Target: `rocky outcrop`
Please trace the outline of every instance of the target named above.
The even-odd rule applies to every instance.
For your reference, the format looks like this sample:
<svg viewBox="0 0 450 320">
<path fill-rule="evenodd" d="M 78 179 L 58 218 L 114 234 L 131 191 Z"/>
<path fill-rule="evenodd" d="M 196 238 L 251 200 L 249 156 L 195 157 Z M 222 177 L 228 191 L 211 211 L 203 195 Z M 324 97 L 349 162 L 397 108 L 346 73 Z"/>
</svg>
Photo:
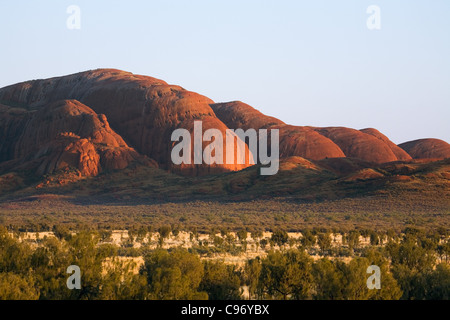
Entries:
<svg viewBox="0 0 450 320">
<path fill-rule="evenodd" d="M 318 160 L 328 158 L 336 158 L 345 157 L 345 155 L 338 145 L 337 145 L 330 139 L 322 135 L 311 128 L 307 127 L 302 127 L 285 125 L 279 127 L 280 133 L 280 155 L 284 157 L 293 156 L 298 156 L 313 160 Z"/>
<path fill-rule="evenodd" d="M 217 118 L 210 106 L 213 101 L 196 93 L 188 91 L 178 86 L 169 85 L 163 81 L 151 77 L 135 75 L 130 73 L 112 69 L 100 69 L 52 79 L 31 81 L 0 89 L 0 102 L 12 106 L 19 106 L 28 110 L 43 110 L 50 104 L 61 99 L 73 99 L 79 101 L 93 110 L 96 114 L 103 114 L 107 117 L 112 128 L 122 137 L 138 152 L 156 160 L 163 168 L 173 168 L 170 155 L 173 144 L 171 140 L 171 133 L 178 128 L 186 128 L 192 125 L 195 120 L 204 120 L 203 129 L 214 128 L 225 130 L 226 126 Z M 249 164 L 239 165 L 230 165 L 224 164 L 213 167 L 197 165 L 178 166 L 177 170 L 182 173 L 186 170 L 192 173 L 199 174 L 221 171 L 230 171 L 245 168 Z"/>
<path fill-rule="evenodd" d="M 219 118 L 230 128 L 247 130 L 252 128 L 256 130 L 263 129 L 279 129 L 280 143 L 280 157 L 284 157 L 297 156 L 313 160 L 318 160 L 326 158 L 346 157 L 341 149 L 329 139 L 321 135 L 310 127 L 306 127 L 287 125 L 280 120 L 265 115 L 248 105 L 238 101 L 233 102 L 214 104 L 211 107 Z"/>
<path fill-rule="evenodd" d="M 443 159 L 450 158 L 450 144 L 442 140 L 438 139 L 421 139 L 399 144 L 398 146 L 407 152 L 412 158 L 417 159 Z"/>
<path fill-rule="evenodd" d="M 369 134 L 364 133 L 358 130 L 341 127 L 331 127 L 327 128 L 316 128 L 315 130 L 322 135 L 326 136 L 336 144 L 337 144 L 347 157 L 351 157 L 361 159 L 373 163 L 384 163 L 398 160 L 398 158 L 387 144 L 381 140 Z"/>
<path fill-rule="evenodd" d="M 199 175 L 241 170 L 251 165 L 253 157 L 245 144 L 241 150 L 238 143 L 227 147 L 226 129 L 280 129 L 280 157 L 300 157 L 310 160 L 320 160 L 350 158 L 373 164 L 397 161 L 409 161 L 413 158 L 449 158 L 449 145 L 444 141 L 432 139 L 419 140 L 397 146 L 375 129 L 358 130 L 341 127 L 329 127 L 323 128 L 289 125 L 280 120 L 265 115 L 243 102 L 217 103 L 206 97 L 154 78 L 113 69 L 99 69 L 51 79 L 28 81 L 0 89 L 0 171 L 15 165 L 36 168 L 37 172 L 44 174 L 68 167 L 74 167 L 84 175 L 95 175 L 103 170 L 122 169 L 134 161 L 147 161 L 148 165 L 156 166 L 155 160 L 159 166 L 170 171 L 190 175 Z M 181 128 L 189 130 L 193 149 L 193 127 L 196 120 L 202 121 L 202 133 L 209 129 L 218 129 L 222 134 L 224 149 L 223 164 L 208 165 L 193 164 L 193 151 L 191 164 L 173 165 L 170 154 L 176 142 L 170 141 L 173 130 Z M 226 150 L 233 147 L 234 163 L 226 163 Z M 237 165 L 236 156 L 239 152 L 247 154 L 245 163 Z M 335 161 L 336 166 L 347 166 L 347 161 Z M 211 142 L 201 142 L 203 150 Z"/>
<path fill-rule="evenodd" d="M 230 128 L 241 128 L 245 129 L 253 128 L 257 130 L 262 128 L 269 129 L 280 129 L 280 157 L 297 156 L 313 160 L 319 160 L 329 158 L 333 158 L 348 157 L 357 158 L 374 163 L 381 163 L 400 160 L 410 160 L 411 158 L 405 151 L 398 147 L 385 136 L 375 129 L 368 129 L 358 130 L 341 127 L 320 128 L 288 125 L 275 118 L 264 115 L 250 106 L 238 101 L 234 102 L 214 104 L 211 107 L 219 118 Z"/>
<path fill-rule="evenodd" d="M 369 134 L 379 139 L 388 145 L 388 146 L 397 158 L 397 160 L 401 161 L 405 161 L 410 160 L 412 159 L 410 155 L 405 151 L 399 147 L 395 144 L 387 137 L 377 130 L 373 128 L 367 128 L 365 129 L 359 130 L 364 133 Z"/>
<path fill-rule="evenodd" d="M 61 134 L 52 141 L 41 147 L 38 152 L 34 155 L 34 159 L 37 159 L 38 164 L 36 174 L 41 175 L 55 172 L 59 170 L 69 170 L 73 168 L 78 169 L 80 175 L 87 176 L 96 176 L 101 170 L 100 161 L 100 157 L 93 143 L 87 139 L 83 139 L 78 136 L 71 134 Z"/>
<path fill-rule="evenodd" d="M 30 114 L 27 110 L 20 108 L 14 108 L 0 104 L 0 163 L 6 161 L 14 159 L 15 148 L 17 141 L 17 137 L 19 137 L 23 131 L 23 129 L 30 118 Z"/>
<path fill-rule="evenodd" d="M 212 104 L 211 107 L 219 119 L 231 129 L 238 129 L 240 128 L 245 130 L 253 128 L 257 130 L 277 126 L 285 125 L 285 123 L 278 119 L 263 114 L 249 105 L 239 101 L 235 101 L 233 102 Z"/>
<path fill-rule="evenodd" d="M 150 160 L 142 158 L 134 149 L 129 147 L 121 137 L 111 129 L 105 115 L 98 115 L 90 108 L 75 100 L 62 100 L 50 104 L 43 108 L 32 110 L 2 106 L 0 110 L 1 127 L 0 138 L 4 143 L 0 146 L 0 150 L 3 160 L 8 162 L 3 167 L 21 166 L 22 168 L 35 169 L 38 176 L 64 169 L 75 168 L 84 176 L 94 176 L 103 170 L 123 169 L 133 161 L 140 159 L 150 165 L 157 165 Z"/>
</svg>

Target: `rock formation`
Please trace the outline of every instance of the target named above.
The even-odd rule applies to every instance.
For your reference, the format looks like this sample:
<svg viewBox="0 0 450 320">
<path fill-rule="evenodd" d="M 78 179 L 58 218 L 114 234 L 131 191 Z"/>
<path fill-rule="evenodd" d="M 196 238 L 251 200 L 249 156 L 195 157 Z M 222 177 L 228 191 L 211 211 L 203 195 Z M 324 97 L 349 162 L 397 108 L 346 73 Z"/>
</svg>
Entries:
<svg viewBox="0 0 450 320">
<path fill-rule="evenodd" d="M 145 160 L 134 149 L 129 147 L 120 136 L 111 129 L 105 115 L 98 115 L 90 108 L 75 100 L 63 100 L 57 101 L 37 110 L 30 110 L 19 108 L 10 108 L 4 105 L 0 109 L 0 140 L 4 143 L 0 144 L 0 153 L 2 157 L 4 168 L 13 168 L 18 165 L 24 168 L 35 168 L 38 175 L 48 174 L 62 169 L 77 168 L 82 176 L 94 176 L 103 170 L 123 169 L 128 166 L 130 162 L 140 159 L 150 165 L 157 166 L 150 160 Z"/>
<path fill-rule="evenodd" d="M 319 160 L 329 158 L 333 158 L 348 157 L 357 158 L 374 163 L 381 163 L 400 160 L 410 160 L 411 158 L 405 151 L 398 147 L 385 136 L 375 129 L 364 129 L 359 131 L 354 129 L 339 127 L 320 128 L 288 125 L 275 118 L 264 115 L 250 106 L 239 101 L 215 104 L 210 105 L 216 114 L 228 127 L 248 129 L 251 128 L 258 129 L 263 128 L 280 130 L 280 157 L 297 156 L 314 160 Z"/>
<path fill-rule="evenodd" d="M 444 141 L 437 139 L 420 139 L 400 144 L 399 147 L 406 151 L 412 158 L 417 159 L 443 159 L 450 158 L 450 144 Z"/>
<path fill-rule="evenodd" d="M 217 165 L 213 166 L 197 165 L 185 165 L 174 168 L 171 163 L 170 153 L 172 148 L 171 135 L 176 128 L 190 128 L 195 120 L 203 120 L 203 131 L 212 128 L 221 129 L 225 140 L 224 131 L 227 127 L 216 117 L 210 106 L 213 101 L 196 93 L 188 91 L 178 86 L 169 85 L 163 81 L 151 77 L 135 75 L 130 73 L 112 69 L 100 69 L 52 79 L 31 81 L 18 84 L 0 89 L 0 102 L 9 106 L 19 106 L 30 111 L 47 109 L 52 103 L 64 99 L 77 100 L 92 109 L 94 113 L 105 115 L 114 130 L 122 137 L 138 152 L 156 160 L 164 168 L 170 168 L 181 173 L 185 172 L 197 175 L 216 172 L 239 170 L 245 168 L 248 164 Z M 122 155 L 112 153 L 118 158 Z"/>
<path fill-rule="evenodd" d="M 212 128 L 220 130 L 226 147 L 226 129 L 280 129 L 280 157 L 300 157 L 310 160 L 355 159 L 351 161 L 329 161 L 330 168 L 346 167 L 359 161 L 369 164 L 408 161 L 412 158 L 448 158 L 450 154 L 450 145 L 443 141 L 435 139 L 416 140 L 397 146 L 376 129 L 357 130 L 343 127 L 314 127 L 289 125 L 280 120 L 265 115 L 248 105 L 241 102 L 217 103 L 206 97 L 154 78 L 112 69 L 99 69 L 51 79 L 28 81 L 0 89 L 0 172 L 30 169 L 40 175 L 74 167 L 83 176 L 93 176 L 105 170 L 123 169 L 136 161 L 186 175 L 199 175 L 241 170 L 249 166 L 253 157 L 244 143 L 244 149 L 239 149 L 237 143 L 233 146 L 235 154 L 240 152 L 248 155 L 244 164 L 217 164 L 212 166 L 195 164 L 174 165 L 171 160 L 171 151 L 176 142 L 170 141 L 174 129 L 183 128 L 189 130 L 192 140 L 194 121 L 202 121 L 203 132 Z M 202 150 L 210 143 L 202 142 Z"/>
</svg>

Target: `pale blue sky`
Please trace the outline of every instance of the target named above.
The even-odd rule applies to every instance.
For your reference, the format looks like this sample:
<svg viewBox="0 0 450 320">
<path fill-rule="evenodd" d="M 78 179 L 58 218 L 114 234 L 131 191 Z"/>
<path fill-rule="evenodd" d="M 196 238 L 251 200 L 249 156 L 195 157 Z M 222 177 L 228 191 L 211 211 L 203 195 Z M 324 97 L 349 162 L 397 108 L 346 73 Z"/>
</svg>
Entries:
<svg viewBox="0 0 450 320">
<path fill-rule="evenodd" d="M 355 128 L 375 127 L 397 143 L 420 138 L 439 138 L 450 142 L 450 0 L 357 0 L 299 1 L 228 0 L 86 1 L 74 0 L 68 1 L 6 0 L 0 2 L 0 87 L 27 80 L 63 75 L 96 68 L 107 67 L 153 76 L 202 94 L 218 102 L 241 100 L 268 114 L 291 124 L 319 126 L 345 126 Z M 368 5 L 378 5 L 381 9 L 381 30 L 369 31 L 366 26 Z M 81 30 L 67 30 L 67 7 L 71 4 L 81 7 Z"/>
</svg>

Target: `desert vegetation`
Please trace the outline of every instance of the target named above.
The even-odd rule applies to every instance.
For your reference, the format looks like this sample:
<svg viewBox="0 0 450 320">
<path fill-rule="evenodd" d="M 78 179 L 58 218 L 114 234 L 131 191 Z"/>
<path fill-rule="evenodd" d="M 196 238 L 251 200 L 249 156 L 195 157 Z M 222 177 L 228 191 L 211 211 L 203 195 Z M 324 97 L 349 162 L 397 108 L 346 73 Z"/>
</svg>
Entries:
<svg viewBox="0 0 450 320">
<path fill-rule="evenodd" d="M 334 230 L 315 228 L 293 233 L 279 227 L 270 232 L 260 229 L 241 229 L 233 231 L 225 229 L 213 229 L 208 233 L 200 232 L 196 229 L 185 230 L 178 225 L 165 225 L 155 228 L 143 226 L 128 230 L 96 229 L 88 228 L 75 230 L 63 225 L 53 225 L 50 231 L 38 232 L 26 232 L 13 228 L 0 227 L 0 299 L 192 299 L 335 299 L 448 299 L 450 292 L 450 242 L 448 229 L 441 228 L 433 231 L 426 231 L 415 228 L 407 228 L 398 232 L 394 230 L 378 231 L 368 229 Z M 66 270 L 69 265 L 79 265 L 81 272 L 81 290 L 68 290 L 66 283 L 68 276 Z M 368 276 L 366 270 L 371 264 L 381 267 L 381 290 L 368 290 L 366 283 Z"/>
<path fill-rule="evenodd" d="M 448 217 L 450 213 L 448 198 L 442 196 L 431 198 L 419 190 L 406 196 L 398 197 L 388 194 L 376 197 L 352 198 L 339 199 L 332 201 L 299 201 L 287 198 L 262 199 L 250 201 L 219 201 L 215 200 L 189 201 L 148 201 L 140 203 L 134 199 L 130 202 L 109 202 L 94 203 L 92 199 L 88 201 L 58 198 L 54 195 L 43 195 L 20 200 L 0 203 L 0 223 L 4 225 L 24 231 L 49 231 L 52 225 L 65 225 L 71 228 L 83 229 L 85 225 L 94 228 L 126 229 L 144 227 L 158 228 L 164 225 L 181 224 L 185 230 L 196 227 L 199 231 L 207 232 L 216 225 L 230 229 L 253 228 L 265 229 L 280 228 L 290 231 L 323 227 L 350 230 L 357 228 L 370 228 L 376 230 L 394 229 L 399 231 L 407 227 L 435 230 L 440 227 L 450 228 L 450 221 Z"/>
</svg>

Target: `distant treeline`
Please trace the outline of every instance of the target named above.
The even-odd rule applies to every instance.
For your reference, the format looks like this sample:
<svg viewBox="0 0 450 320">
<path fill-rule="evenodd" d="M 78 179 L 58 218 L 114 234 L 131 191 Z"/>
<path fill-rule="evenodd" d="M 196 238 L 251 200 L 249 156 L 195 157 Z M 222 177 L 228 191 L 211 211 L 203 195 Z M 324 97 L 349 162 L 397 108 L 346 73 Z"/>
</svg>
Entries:
<svg viewBox="0 0 450 320">
<path fill-rule="evenodd" d="M 284 230 L 278 230 L 273 233 L 270 241 L 279 246 L 279 250 L 268 249 L 268 254 L 261 258 L 251 259 L 242 267 L 226 264 L 221 261 L 202 260 L 198 246 L 190 249 L 174 248 L 169 250 L 141 248 L 144 263 L 137 273 L 134 261 L 121 259 L 120 247 L 103 242 L 106 232 L 87 230 L 79 230 L 74 233 L 57 227 L 54 231 L 56 236 L 43 239 L 36 243 L 21 240 L 4 227 L 0 227 L 0 299 L 218 299 L 241 299 L 245 297 L 254 299 L 450 299 L 450 268 L 448 263 L 450 255 L 448 236 L 437 233 L 425 233 L 415 229 L 408 229 L 401 235 L 386 235 L 383 240 L 384 245 L 380 245 L 380 237 L 373 236 L 373 245 L 351 251 L 352 258 L 348 263 L 327 255 L 329 239 L 329 233 L 316 231 L 305 232 L 298 246 L 293 248 L 287 244 L 289 240 Z M 69 265 L 78 265 L 81 271 L 81 289 L 69 290 L 66 284 L 69 275 L 66 271 Z M 366 283 L 369 276 L 366 269 L 371 265 L 377 265 L 381 271 L 381 289 L 368 289 Z M 308 254 L 308 249 L 317 244 L 325 257 L 315 260 Z M 358 241 L 359 233 L 348 233 L 346 242 Z M 172 227 L 165 230 L 159 230 L 160 234 L 174 232 Z M 242 241 L 247 236 L 242 231 L 238 236 Z"/>
</svg>

